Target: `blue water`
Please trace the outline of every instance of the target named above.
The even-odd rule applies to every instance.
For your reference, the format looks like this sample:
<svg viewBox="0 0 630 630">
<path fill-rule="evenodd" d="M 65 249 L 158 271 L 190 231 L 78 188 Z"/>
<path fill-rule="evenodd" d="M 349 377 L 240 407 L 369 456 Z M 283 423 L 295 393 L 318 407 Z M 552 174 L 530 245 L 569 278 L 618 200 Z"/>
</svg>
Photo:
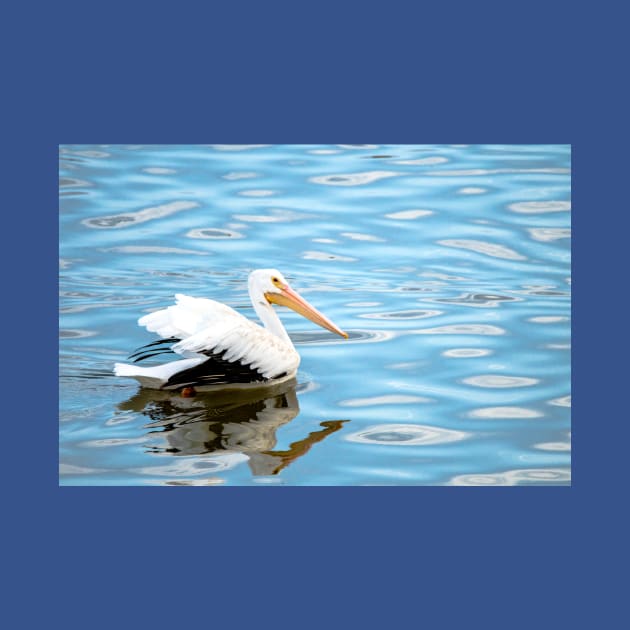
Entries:
<svg viewBox="0 0 630 630">
<path fill-rule="evenodd" d="M 570 352 L 571 296 L 570 147 L 565 145 L 340 145 L 236 146 L 70 145 L 60 147 L 60 485 L 465 485 L 570 485 Z M 351 336 L 346 342 L 286 309 L 279 312 L 303 359 L 296 382 L 274 391 L 225 396 L 205 394 L 187 399 L 179 394 L 141 390 L 134 381 L 113 377 L 112 365 L 155 337 L 135 324 L 139 315 L 168 305 L 176 292 L 219 299 L 255 319 L 247 294 L 247 273 L 257 267 L 277 267 L 305 297 Z"/>
</svg>

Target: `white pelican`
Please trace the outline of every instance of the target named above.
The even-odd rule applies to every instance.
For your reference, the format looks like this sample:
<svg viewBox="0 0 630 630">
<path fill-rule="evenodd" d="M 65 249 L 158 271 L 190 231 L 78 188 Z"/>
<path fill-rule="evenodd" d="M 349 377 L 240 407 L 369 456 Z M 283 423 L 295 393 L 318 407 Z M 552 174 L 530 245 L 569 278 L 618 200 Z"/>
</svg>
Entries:
<svg viewBox="0 0 630 630">
<path fill-rule="evenodd" d="M 258 269 L 249 274 L 248 285 L 249 293 L 254 309 L 265 327 L 261 327 L 226 305 L 213 300 L 176 294 L 176 304 L 139 318 L 138 324 L 162 338 L 143 347 L 130 356 L 136 362 L 155 355 L 173 352 L 185 358 L 153 367 L 143 367 L 133 364 L 115 363 L 115 375 L 134 378 L 144 387 L 155 389 L 171 389 L 201 386 L 239 387 L 277 384 L 295 377 L 300 358 L 272 305 L 287 306 L 317 324 L 347 339 L 346 334 L 293 290 L 280 272 L 274 269 Z"/>
</svg>

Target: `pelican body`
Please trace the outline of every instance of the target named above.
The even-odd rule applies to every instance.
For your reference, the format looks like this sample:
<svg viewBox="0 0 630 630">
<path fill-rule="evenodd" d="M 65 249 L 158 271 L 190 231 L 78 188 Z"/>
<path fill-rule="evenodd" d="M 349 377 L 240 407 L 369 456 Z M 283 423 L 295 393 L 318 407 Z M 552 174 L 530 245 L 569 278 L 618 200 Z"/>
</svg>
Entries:
<svg viewBox="0 0 630 630">
<path fill-rule="evenodd" d="M 162 338 L 143 347 L 130 356 L 135 359 L 133 364 L 116 363 L 114 369 L 115 375 L 134 378 L 144 387 L 155 389 L 175 389 L 189 387 L 241 387 L 274 385 L 294 377 L 300 362 L 300 357 L 273 307 L 274 304 L 288 307 L 326 329 L 347 339 L 347 335 L 290 287 L 283 275 L 275 269 L 258 269 L 249 274 L 248 287 L 252 304 L 264 327 L 252 322 L 230 307 L 214 300 L 177 294 L 175 304 L 144 316 L 137 323 Z M 149 367 L 138 366 L 136 362 L 165 353 L 175 353 L 183 358 L 160 365 Z"/>
</svg>

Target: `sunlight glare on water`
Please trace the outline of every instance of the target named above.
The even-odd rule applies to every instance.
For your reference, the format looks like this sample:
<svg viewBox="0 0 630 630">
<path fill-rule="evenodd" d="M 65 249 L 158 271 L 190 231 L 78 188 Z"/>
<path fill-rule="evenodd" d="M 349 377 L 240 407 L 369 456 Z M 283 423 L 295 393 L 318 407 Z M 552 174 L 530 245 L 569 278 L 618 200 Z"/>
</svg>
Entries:
<svg viewBox="0 0 630 630">
<path fill-rule="evenodd" d="M 569 145 L 192 145 L 66 145 L 60 147 L 60 485 L 570 485 L 571 211 Z M 113 364 L 156 337 L 136 325 L 140 315 L 170 305 L 176 292 L 216 299 L 255 319 L 247 292 L 247 274 L 259 267 L 277 267 L 300 293 L 350 335 L 347 341 L 282 308 L 278 311 L 303 360 L 296 381 L 263 393 L 181 395 L 140 389 L 136 382 L 112 375 Z"/>
</svg>

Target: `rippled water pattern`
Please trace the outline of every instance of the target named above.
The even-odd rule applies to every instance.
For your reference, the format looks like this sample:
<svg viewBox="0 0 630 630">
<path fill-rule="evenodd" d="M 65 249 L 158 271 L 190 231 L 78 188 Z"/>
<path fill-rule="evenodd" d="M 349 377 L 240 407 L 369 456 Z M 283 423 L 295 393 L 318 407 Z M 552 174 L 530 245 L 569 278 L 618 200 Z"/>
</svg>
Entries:
<svg viewBox="0 0 630 630">
<path fill-rule="evenodd" d="M 60 485 L 238 485 L 261 484 L 312 485 L 570 485 L 570 305 L 571 297 L 570 146 L 461 145 L 199 146 L 77 145 L 60 148 Z M 254 319 L 245 281 L 252 268 L 276 266 L 304 296 L 351 335 L 347 342 L 282 308 L 281 317 L 303 358 L 296 382 L 264 393 L 182 396 L 178 393 L 140 391 L 135 381 L 113 377 L 112 365 L 155 337 L 136 325 L 138 316 L 169 304 L 176 291 L 221 300 Z"/>
</svg>

